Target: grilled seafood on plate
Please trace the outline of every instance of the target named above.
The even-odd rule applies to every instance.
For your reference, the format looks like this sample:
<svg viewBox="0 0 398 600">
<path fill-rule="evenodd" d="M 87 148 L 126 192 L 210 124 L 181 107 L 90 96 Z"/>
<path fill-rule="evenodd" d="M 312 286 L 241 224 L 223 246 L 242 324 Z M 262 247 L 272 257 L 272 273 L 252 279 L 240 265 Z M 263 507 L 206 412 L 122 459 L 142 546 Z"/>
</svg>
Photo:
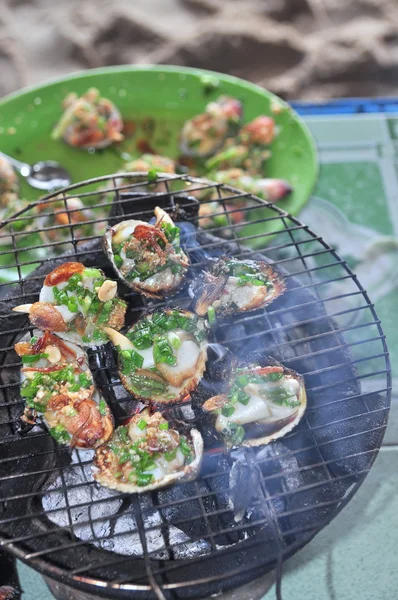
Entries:
<svg viewBox="0 0 398 600">
<path fill-rule="evenodd" d="M 201 317 L 208 316 L 210 323 L 217 314 L 226 315 L 254 310 L 264 307 L 280 296 L 285 290 L 285 284 L 278 272 L 265 262 L 249 260 L 239 260 L 232 258 L 221 258 L 214 262 L 210 271 L 202 272 L 196 280 L 191 284 L 189 292 L 194 301 L 194 310 Z"/>
<path fill-rule="evenodd" d="M 177 402 L 185 397 L 197 387 L 204 373 L 207 357 L 207 343 L 203 320 L 192 313 L 181 309 L 164 308 L 143 317 L 124 335 L 109 328 L 105 328 L 109 338 L 117 349 L 119 374 L 123 385 L 132 395 L 144 402 L 152 402 L 158 404 L 167 404 Z"/>
<path fill-rule="evenodd" d="M 255 178 L 248 172 L 240 168 L 231 168 L 226 170 L 220 170 L 209 176 L 219 183 L 236 187 L 245 192 L 252 194 L 269 202 L 275 203 L 284 198 L 292 192 L 292 188 L 286 180 L 266 178 Z M 231 204 L 231 209 L 239 207 L 234 199 Z M 241 198 L 242 206 L 248 205 L 244 198 Z M 234 216 L 231 213 L 231 218 Z"/>
<path fill-rule="evenodd" d="M 0 156 L 0 210 L 5 209 L 11 203 L 18 199 L 19 187 L 18 178 L 13 168 L 6 159 Z"/>
<path fill-rule="evenodd" d="M 171 159 L 161 155 L 145 153 L 138 158 L 127 162 L 123 165 L 123 172 L 154 172 L 174 174 L 176 173 L 176 163 Z"/>
<path fill-rule="evenodd" d="M 102 97 L 96 88 L 91 88 L 79 98 L 75 93 L 68 94 L 63 103 L 64 113 L 52 133 L 52 139 L 57 140 L 62 138 L 68 145 L 84 149 L 93 148 L 100 149 L 122 140 L 123 121 L 119 111 L 111 101 Z"/>
<path fill-rule="evenodd" d="M 107 404 L 95 388 L 85 352 L 81 348 L 70 342 L 66 342 L 46 331 L 43 335 L 32 337 L 30 341 L 23 341 L 16 344 L 14 348 L 22 360 L 21 378 L 22 380 L 21 395 L 25 400 L 26 406 L 22 420 L 33 425 L 36 421 L 37 415 L 41 414 L 52 436 L 57 442 L 80 448 L 95 448 L 108 440 L 113 431 L 113 419 Z"/>
<path fill-rule="evenodd" d="M 87 241 L 88 236 L 103 235 L 106 225 L 106 217 L 105 212 L 98 208 L 93 210 L 85 206 L 80 198 L 76 197 L 68 197 L 63 199 L 62 194 L 50 203 L 46 202 L 41 203 L 36 206 L 36 210 L 39 216 L 37 223 L 40 235 L 46 244 L 54 244 L 53 249 L 58 253 L 65 251 L 65 245 L 57 242 L 64 241 L 66 242 L 71 241 L 71 229 L 73 225 L 73 239 L 78 240 L 78 244 Z"/>
<path fill-rule="evenodd" d="M 242 105 L 237 99 L 227 96 L 220 96 L 217 100 L 209 103 L 206 107 L 204 113 L 200 114 L 185 122 L 180 134 L 180 147 L 183 154 L 187 156 L 192 156 L 205 158 L 212 155 L 220 148 L 221 148 L 227 137 L 231 136 L 237 129 L 240 123 L 242 116 Z"/>
<path fill-rule="evenodd" d="M 189 259 L 180 246 L 180 230 L 165 211 L 156 206 L 155 211 L 156 221 L 154 225 L 138 220 L 131 220 L 123 221 L 108 229 L 104 236 L 104 244 L 105 250 L 119 276 L 129 287 L 146 296 L 158 298 L 162 298 L 176 291 L 182 284 L 189 266 Z"/>
<path fill-rule="evenodd" d="M 263 445 L 282 437 L 296 426 L 304 414 L 306 406 L 306 393 L 303 379 L 299 374 L 280 365 L 265 366 L 255 365 L 235 369 L 230 380 L 227 393 L 215 396 L 207 400 L 203 405 L 203 409 L 215 416 L 215 429 L 223 438 L 228 447 L 237 446 L 254 446 Z"/>
<path fill-rule="evenodd" d="M 164 487 L 178 481 L 185 481 L 194 479 L 199 471 L 203 453 L 203 441 L 199 432 L 195 429 L 190 430 L 189 435 L 185 435 L 170 427 L 168 422 L 159 411 L 151 415 L 148 408 L 132 417 L 126 426 L 118 427 L 110 441 L 96 450 L 93 471 L 94 479 L 103 486 L 123 492 L 132 493 L 140 493 Z"/>
<path fill-rule="evenodd" d="M 60 337 L 83 346 L 95 346 L 107 343 L 108 339 L 104 331 L 104 324 L 119 330 L 124 326 L 124 318 L 127 306 L 125 302 L 117 297 L 117 283 L 105 277 L 101 269 L 87 268 L 81 263 L 73 262 L 66 262 L 55 269 L 46 276 L 39 298 L 39 302 L 14 307 L 14 311 L 28 313 L 31 323 L 41 330 L 54 332 Z"/>
<path fill-rule="evenodd" d="M 206 168 L 211 171 L 220 169 L 224 170 L 236 167 L 246 169 L 251 176 L 258 177 L 263 176 L 266 162 L 271 156 L 271 152 L 269 146 L 273 140 L 275 135 L 275 125 L 274 120 L 270 117 L 262 115 L 258 117 L 243 127 L 235 138 L 228 138 L 219 152 L 214 156 L 208 159 L 205 164 Z"/>
</svg>

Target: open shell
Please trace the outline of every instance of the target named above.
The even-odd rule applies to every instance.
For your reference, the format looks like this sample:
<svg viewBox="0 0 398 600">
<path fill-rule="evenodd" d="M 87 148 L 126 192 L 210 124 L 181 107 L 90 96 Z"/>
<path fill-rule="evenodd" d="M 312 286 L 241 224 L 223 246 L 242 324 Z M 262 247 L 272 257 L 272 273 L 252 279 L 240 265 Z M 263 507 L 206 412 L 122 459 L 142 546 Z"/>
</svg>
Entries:
<svg viewBox="0 0 398 600">
<path fill-rule="evenodd" d="M 288 434 L 300 421 L 305 411 L 307 400 L 304 380 L 302 376 L 271 359 L 266 366 L 252 365 L 233 371 L 226 393 L 220 394 L 209 399 L 203 404 L 203 410 L 215 416 L 215 429 L 224 439 L 227 446 L 256 446 L 265 445 Z M 261 384 L 250 382 L 246 385 L 235 386 L 240 376 L 276 377 L 280 379 L 265 382 Z M 274 402 L 266 395 L 267 389 L 272 392 L 279 391 L 284 392 L 288 391 L 290 402 Z M 237 401 L 230 401 L 235 389 L 246 396 L 244 404 Z M 231 415 L 222 411 L 231 406 L 235 409 Z M 263 391 L 261 396 L 258 391 L 263 385 Z M 231 433 L 231 423 L 233 428 Z"/>
<path fill-rule="evenodd" d="M 236 313 L 247 312 L 259 309 L 268 305 L 281 295 L 285 290 L 285 284 L 280 274 L 271 266 L 263 261 L 241 260 L 222 258 L 213 264 L 210 271 L 204 272 L 192 283 L 189 292 L 194 301 L 194 310 L 200 316 L 205 316 L 212 306 L 216 314 L 227 316 Z M 242 285 L 239 275 L 235 276 L 234 272 L 243 272 L 247 269 L 257 284 L 256 286 L 248 281 Z M 262 279 L 265 285 L 257 285 Z"/>
<path fill-rule="evenodd" d="M 86 269 L 83 264 L 75 262 L 68 262 L 62 264 L 46 276 L 39 298 L 38 302 L 15 307 L 13 311 L 27 313 L 33 326 L 44 331 L 54 332 L 63 339 L 87 347 L 93 347 L 107 343 L 108 339 L 102 329 L 105 324 L 117 330 L 123 327 L 125 314 L 127 306 L 125 302 L 114 295 L 110 298 L 101 296 L 102 285 L 108 281 L 100 269 Z M 72 310 L 68 305 L 60 304 L 54 294 L 55 289 L 67 295 L 69 299 L 74 299 L 76 308 Z M 80 291 L 85 293 L 80 297 L 75 289 L 68 290 L 69 281 L 73 275 L 82 278 L 78 285 Z M 92 308 L 96 309 L 90 313 Z"/>
<path fill-rule="evenodd" d="M 182 318 L 187 317 L 191 320 L 196 320 L 198 336 L 204 338 L 198 342 L 193 334 L 178 327 L 174 329 L 155 334 L 152 345 L 141 351 L 129 338 L 107 327 L 106 332 L 118 352 L 118 370 L 123 386 L 136 398 L 145 403 L 154 403 L 160 405 L 178 403 L 196 389 L 205 371 L 207 356 L 207 343 L 203 320 L 196 317 L 193 313 L 180 309 L 166 308 L 143 317 L 126 333 L 130 336 L 142 326 L 147 321 L 152 324 L 154 315 L 163 315 L 170 320 L 176 313 Z M 174 366 L 159 361 L 155 362 L 154 355 L 154 342 L 161 337 L 166 337 L 170 340 L 170 334 L 178 337 L 181 343 L 178 349 L 170 348 L 177 361 Z M 149 391 L 138 390 L 133 384 L 131 377 L 136 375 L 157 381 L 162 391 Z M 145 359 L 141 368 L 132 367 L 131 371 L 124 369 L 123 351 L 139 353 L 138 354 Z M 156 368 L 155 372 L 150 370 Z"/>
<path fill-rule="evenodd" d="M 127 469 L 133 469 L 133 465 L 127 461 L 121 465 L 112 449 L 118 444 L 125 448 L 138 439 L 145 440 L 147 434 L 145 430 L 140 431 L 136 425 L 143 420 L 148 423 L 147 428 L 150 428 L 152 444 L 157 431 L 159 435 L 173 435 L 172 441 L 181 434 L 175 429 L 169 429 L 165 432 L 159 429 L 159 423 L 168 423 L 159 412 L 150 416 L 148 408 L 135 416 L 128 422 L 128 430 L 125 426 L 123 431 L 128 431 L 123 439 L 127 440 L 127 443 L 121 442 L 119 436 L 120 428 L 116 429 L 111 441 L 97 449 L 93 467 L 93 476 L 97 482 L 106 487 L 127 493 L 141 493 L 165 487 L 178 481 L 189 481 L 195 478 L 199 471 L 203 455 L 203 440 L 201 434 L 195 429 L 190 430 L 188 439 L 191 447 L 193 456 L 189 463 L 184 456 L 179 457 L 182 464 L 173 466 L 163 460 L 162 468 L 158 469 L 158 463 L 155 462 L 155 469 L 149 469 L 145 472 L 149 474 L 154 471 L 153 480 L 146 485 L 138 485 L 127 480 Z M 156 476 L 156 472 L 165 468 L 170 468 L 170 472 L 160 473 Z M 134 431 L 138 432 L 138 437 L 134 437 Z M 186 440 L 188 436 L 184 436 Z"/>
<path fill-rule="evenodd" d="M 170 242 L 163 230 L 163 224 L 168 224 L 174 227 L 174 223 L 167 213 L 157 206 L 155 212 L 156 221 L 153 225 L 141 220 L 131 220 L 123 221 L 109 228 L 106 232 L 103 239 L 104 250 L 118 275 L 130 288 L 148 297 L 163 298 L 176 292 L 183 284 L 189 265 L 189 259 L 180 247 L 178 240 Z M 149 268 L 150 275 L 141 281 L 139 274 L 143 266 Z M 139 252 L 139 257 L 134 259 L 126 257 L 126 252 L 133 247 L 135 252 Z M 118 245 L 120 247 L 119 254 L 115 255 L 115 249 Z M 117 257 L 119 261 L 119 267 L 116 261 Z M 165 248 L 160 247 L 160 242 Z M 131 277 L 132 273 L 137 275 Z"/>
<path fill-rule="evenodd" d="M 29 362 L 22 367 L 21 374 L 22 390 L 28 390 L 38 373 L 44 380 L 36 389 L 35 395 L 28 398 L 27 403 L 22 420 L 32 425 L 36 423 L 37 413 L 41 415 L 52 436 L 59 442 L 78 448 L 95 448 L 108 440 L 113 432 L 113 418 L 108 406 L 95 387 L 89 367 L 87 354 L 78 346 L 62 340 L 52 333 L 35 331 L 35 336 L 32 343 L 29 336 L 25 336 L 15 347 L 17 354 Z M 57 375 L 67 366 L 74 378 L 73 384 L 67 376 L 54 380 L 51 375 Z M 81 387 L 76 391 L 72 390 L 71 386 L 77 382 Z M 80 376 L 84 376 L 84 382 L 80 381 Z"/>
<path fill-rule="evenodd" d="M 99 149 L 104 148 L 123 139 L 122 131 L 123 123 L 121 115 L 118 109 L 110 100 L 100 97 L 99 90 L 91 88 L 79 98 L 75 93 L 69 94 L 65 99 L 63 104 L 65 111 L 52 133 L 52 138 L 56 140 L 62 138 L 68 145 L 84 149 L 94 148 Z"/>
<path fill-rule="evenodd" d="M 234 98 L 226 96 L 220 96 L 217 100 L 209 103 L 206 107 L 204 112 L 185 122 L 180 134 L 180 149 L 185 156 L 199 157 L 204 158 L 211 156 L 221 148 L 227 137 L 236 132 L 242 117 L 242 104 Z"/>
</svg>

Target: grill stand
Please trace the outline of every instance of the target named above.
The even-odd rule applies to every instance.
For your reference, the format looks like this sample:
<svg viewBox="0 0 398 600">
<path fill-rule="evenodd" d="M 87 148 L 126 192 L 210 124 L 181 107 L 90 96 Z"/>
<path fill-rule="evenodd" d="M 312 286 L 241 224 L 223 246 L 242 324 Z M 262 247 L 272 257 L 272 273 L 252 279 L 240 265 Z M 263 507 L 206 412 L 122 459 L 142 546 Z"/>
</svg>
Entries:
<svg viewBox="0 0 398 600">
<path fill-rule="evenodd" d="M 217 600 L 260 600 L 274 584 L 275 578 L 274 572 L 271 572 L 243 586 L 239 587 L 234 590 L 217 596 Z M 58 600 L 104 600 L 104 596 L 100 597 L 96 595 L 82 592 L 45 576 L 42 576 L 54 597 Z M 111 600 L 115 597 L 110 595 L 108 600 Z M 214 597 L 213 593 L 209 598 Z"/>
</svg>

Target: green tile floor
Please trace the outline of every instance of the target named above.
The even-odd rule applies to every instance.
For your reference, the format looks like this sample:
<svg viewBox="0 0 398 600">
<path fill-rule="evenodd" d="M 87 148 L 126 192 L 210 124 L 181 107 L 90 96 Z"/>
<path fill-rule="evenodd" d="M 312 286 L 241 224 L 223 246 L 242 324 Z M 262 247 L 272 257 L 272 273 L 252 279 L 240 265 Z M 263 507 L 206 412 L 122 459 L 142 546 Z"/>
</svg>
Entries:
<svg viewBox="0 0 398 600">
<path fill-rule="evenodd" d="M 314 196 L 300 215 L 301 220 L 310 226 L 337 250 L 353 268 L 373 301 L 386 332 L 393 368 L 398 358 L 398 330 L 396 323 L 398 302 L 398 118 L 381 115 L 310 117 L 307 120 L 317 140 L 321 162 L 320 178 Z M 284 567 L 283 594 L 284 600 L 394 600 L 398 598 L 398 480 L 397 476 L 398 448 L 398 394 L 394 393 L 389 423 L 383 446 L 375 464 L 361 488 L 348 505 L 312 542 L 289 561 Z M 19 570 L 25 600 L 49 600 L 51 597 L 39 575 L 20 563 Z M 272 587 L 262 600 L 271 600 L 275 596 Z M 252 600 L 260 598 L 261 594 L 255 593 Z M 393 379 L 393 391 L 398 391 Z"/>
</svg>

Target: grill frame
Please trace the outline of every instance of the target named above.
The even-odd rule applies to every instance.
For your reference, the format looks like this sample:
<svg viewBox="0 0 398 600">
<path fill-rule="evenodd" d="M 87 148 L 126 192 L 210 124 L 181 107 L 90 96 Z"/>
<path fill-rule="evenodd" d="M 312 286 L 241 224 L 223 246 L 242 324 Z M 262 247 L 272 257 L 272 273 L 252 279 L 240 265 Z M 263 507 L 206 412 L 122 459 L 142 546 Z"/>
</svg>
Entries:
<svg viewBox="0 0 398 600">
<path fill-rule="evenodd" d="M 192 194 L 196 189 L 203 190 L 208 188 L 217 193 L 218 199 L 222 204 L 224 213 L 228 219 L 229 227 L 233 233 L 232 243 L 246 256 L 247 252 L 240 246 L 246 239 L 239 239 L 237 235 L 238 228 L 232 224 L 231 217 L 239 208 L 230 210 L 226 206 L 226 201 L 238 203 L 242 198 L 249 199 L 255 202 L 253 210 L 259 207 L 266 207 L 272 212 L 272 216 L 266 218 L 268 223 L 273 221 L 283 229 L 282 234 L 279 230 L 279 235 L 287 233 L 290 240 L 289 244 L 275 244 L 266 248 L 265 253 L 282 252 L 289 246 L 297 253 L 294 260 L 298 260 L 302 265 L 302 271 L 295 271 L 287 275 L 293 282 L 301 276 L 309 277 L 307 287 L 314 290 L 316 299 L 308 303 L 311 310 L 311 303 L 324 307 L 327 301 L 342 301 L 346 296 L 353 297 L 354 293 L 338 295 L 333 298 L 322 298 L 318 291 L 319 286 L 330 284 L 334 282 L 333 278 L 329 281 L 319 281 L 314 278 L 322 268 L 330 268 L 336 266 L 346 272 L 345 277 L 355 284 L 357 288 L 356 294 L 362 297 L 365 304 L 364 308 L 370 311 L 372 322 L 368 325 L 374 325 L 378 333 L 377 337 L 369 339 L 381 343 L 382 351 L 375 359 L 384 358 L 385 369 L 379 373 L 385 376 L 385 388 L 377 391 L 384 395 L 384 405 L 379 409 L 385 416 L 382 424 L 377 426 L 379 437 L 373 449 L 369 451 L 370 457 L 364 470 L 355 472 L 356 481 L 342 498 L 330 500 L 329 504 L 336 506 L 336 510 L 332 510 L 321 524 L 317 524 L 316 528 L 310 527 L 304 541 L 300 538 L 297 544 L 291 544 L 286 547 L 280 539 L 297 534 L 297 530 L 289 531 L 281 533 L 279 526 L 279 519 L 281 515 L 275 515 L 273 507 L 274 498 L 269 493 L 266 486 L 263 482 L 261 488 L 263 499 L 271 514 L 275 517 L 265 521 L 275 539 L 278 549 L 276 556 L 269 560 L 264 571 L 264 565 L 254 565 L 252 574 L 242 579 L 248 581 L 277 566 L 280 575 L 282 562 L 307 543 L 344 507 L 358 489 L 366 475 L 369 471 L 377 455 L 386 426 L 391 394 L 391 372 L 387 346 L 380 322 L 367 294 L 347 265 L 329 245 L 309 228 L 277 206 L 269 204 L 248 194 L 240 192 L 233 187 L 217 184 L 185 175 L 167 176 L 159 174 L 156 186 L 164 186 L 163 194 L 169 197 L 172 204 L 186 193 Z M 152 568 L 151 562 L 145 552 L 144 563 L 149 583 L 141 586 L 123 582 L 113 586 L 111 591 L 100 579 L 84 576 L 84 572 L 90 570 L 86 567 L 75 570 L 72 577 L 66 573 L 64 569 L 56 566 L 45 559 L 41 558 L 41 553 L 27 553 L 20 546 L 21 542 L 13 542 L 0 535 L 0 542 L 3 547 L 47 576 L 64 582 L 85 591 L 108 597 L 109 593 L 117 595 L 134 591 L 137 598 L 148 598 L 148 593 L 152 590 L 154 595 L 150 597 L 162 598 L 205 597 L 201 595 L 184 595 L 187 589 L 181 586 L 177 589 L 182 595 L 174 596 L 175 584 L 165 585 L 159 585 L 156 578 L 160 574 Z M 107 193 L 115 193 L 114 206 L 119 207 L 131 202 L 131 198 L 120 196 L 124 192 L 130 192 L 145 187 L 150 190 L 145 173 L 124 173 L 96 178 L 70 186 L 59 192 L 55 192 L 45 197 L 44 203 L 51 204 L 56 196 L 61 193 L 69 221 L 69 229 L 71 233 L 71 244 L 75 253 L 75 259 L 79 260 L 81 251 L 85 255 L 99 251 L 88 249 L 95 240 L 87 239 L 85 249 L 78 247 L 74 234 L 74 226 L 70 226 L 70 215 L 72 211 L 67 211 L 66 198 L 72 192 L 96 184 L 105 182 L 112 183 L 112 188 Z M 224 588 L 232 588 L 241 583 L 242 567 L 206 579 L 189 581 L 185 584 L 195 587 L 195 593 L 208 592 L 223 581 Z M 142 510 L 137 495 L 133 499 L 133 506 L 138 516 L 137 524 L 142 544 L 146 543 L 145 529 L 142 518 Z M 0 230 L 5 227 L 10 226 L 17 221 L 29 216 L 38 203 L 32 203 L 1 225 Z M 306 254 L 302 249 L 308 241 L 295 240 L 295 235 L 303 232 L 308 235 L 311 242 L 315 242 L 321 246 L 319 252 Z M 307 263 L 316 256 L 323 254 L 333 258 L 332 267 L 325 266 L 308 267 Z M 27 261 L 18 262 L 17 238 L 26 234 L 11 231 L 14 252 L 19 280 L 21 280 L 21 269 Z M 204 507 L 203 500 L 199 501 L 202 511 L 202 516 L 206 522 L 210 535 L 214 543 L 214 535 L 209 524 L 209 514 Z M 174 192 L 170 189 L 177 182 L 181 182 L 184 186 L 188 186 L 188 190 Z M 277 267 L 282 268 L 294 259 L 288 257 L 277 261 Z M 277 239 L 278 232 L 270 232 L 266 234 L 267 242 L 273 242 Z M 262 544 L 261 531 L 245 540 L 256 543 L 255 538 L 259 536 L 258 545 Z M 343 318 L 346 311 L 337 311 L 336 315 L 326 317 L 332 322 L 339 317 Z M 242 541 L 232 546 L 231 554 L 235 553 L 238 545 L 240 553 L 246 549 L 242 547 Z M 115 562 L 132 561 L 132 557 L 120 558 L 120 555 L 112 554 L 118 558 Z M 42 280 L 42 275 L 37 276 L 29 279 L 38 283 Z M 368 326 L 365 324 L 350 326 L 354 330 Z M 203 556 L 190 561 L 191 565 L 198 561 L 203 561 Z M 323 461 L 319 466 L 328 470 L 327 462 Z M 41 262 L 44 266 L 54 259 L 49 258 Z M 338 328 L 336 334 L 345 334 L 346 330 Z M 145 196 L 135 199 L 140 203 L 145 202 Z M 313 408 L 309 406 L 306 415 L 306 421 Z M 133 181 L 125 184 L 120 182 L 121 178 Z M 348 479 L 355 477 L 351 472 L 344 476 Z M 23 293 L 25 284 L 20 281 L 19 286 Z M 270 315 L 279 311 L 270 307 Z M 357 309 L 350 309 L 348 313 L 361 310 L 361 306 Z M 144 220 L 152 211 L 148 209 L 144 216 Z M 73 530 L 69 511 L 69 528 Z M 368 342 L 370 340 L 358 340 L 357 344 Z M 371 360 L 370 356 L 356 362 Z M 2 289 L 5 285 L 0 283 L 0 299 Z M 58 458 L 61 451 L 56 449 L 55 453 Z M 90 191 L 85 193 L 90 195 L 99 193 Z M 80 198 L 88 197 L 81 193 L 78 193 Z M 269 330 L 273 336 L 273 328 L 270 324 Z M 0 513 L 0 531 L 3 522 Z M 359 396 L 366 396 L 364 392 L 359 391 Z M 351 435 L 364 435 L 363 431 Z M 258 255 L 259 251 L 255 250 L 250 252 Z M 331 335 L 329 331 L 319 335 Z M 152 198 L 153 194 L 149 191 L 148 198 Z M 320 504 L 317 508 L 323 509 L 324 505 Z M 331 351 L 327 346 L 325 353 Z M 370 377 L 374 377 L 376 373 L 371 373 Z M 85 546 L 81 541 L 78 545 Z M 29 262 L 35 263 L 38 261 L 34 260 Z M 283 313 L 284 308 L 278 310 Z M 265 315 L 265 320 L 270 318 Z M 32 494 L 37 496 L 37 491 Z M 210 248 L 213 242 L 209 242 Z M 313 427 L 309 425 L 311 432 Z M 317 448 L 321 447 L 317 442 Z M 57 230 L 57 226 L 52 229 Z"/>
</svg>

